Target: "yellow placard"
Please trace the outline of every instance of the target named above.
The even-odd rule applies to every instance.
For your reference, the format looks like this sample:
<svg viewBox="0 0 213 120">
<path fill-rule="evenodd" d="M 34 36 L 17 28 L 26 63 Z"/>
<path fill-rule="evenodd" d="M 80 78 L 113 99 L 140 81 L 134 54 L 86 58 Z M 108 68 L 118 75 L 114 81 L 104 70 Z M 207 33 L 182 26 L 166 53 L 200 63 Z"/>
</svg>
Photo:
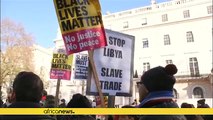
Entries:
<svg viewBox="0 0 213 120">
<path fill-rule="evenodd" d="M 102 26 L 101 10 L 100 5 L 98 0 L 54 0 L 54 3 L 56 12 L 61 30 L 62 34 L 68 33 L 72 31 L 76 31 L 86 29 L 95 28 L 98 26 Z"/>
<path fill-rule="evenodd" d="M 50 78 L 53 79 L 59 79 L 70 80 L 71 76 L 72 67 L 71 64 L 72 66 L 73 55 L 68 55 L 60 53 L 54 53 L 53 56 L 51 67 L 50 74 Z"/>
<path fill-rule="evenodd" d="M 91 50 L 106 46 L 107 45 L 106 40 L 105 32 L 102 19 L 101 10 L 99 2 L 99 0 L 53 0 L 54 2 L 55 9 L 57 16 L 59 24 L 67 54 L 69 55 L 75 53 L 76 53 L 87 50 Z"/>
</svg>

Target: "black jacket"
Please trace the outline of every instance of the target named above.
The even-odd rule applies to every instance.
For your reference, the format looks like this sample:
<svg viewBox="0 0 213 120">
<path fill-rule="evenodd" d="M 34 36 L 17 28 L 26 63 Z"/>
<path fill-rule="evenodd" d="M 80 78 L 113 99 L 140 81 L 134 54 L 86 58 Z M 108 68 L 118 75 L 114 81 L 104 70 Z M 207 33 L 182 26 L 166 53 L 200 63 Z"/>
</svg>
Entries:
<svg viewBox="0 0 213 120">
<path fill-rule="evenodd" d="M 146 105 L 141 107 L 146 108 L 178 108 L 178 106 L 172 99 L 170 100 L 164 100 L 166 101 L 162 100 L 150 101 L 150 103 L 144 104 Z M 140 120 L 186 120 L 185 116 L 183 115 L 144 115 L 140 117 Z"/>
</svg>

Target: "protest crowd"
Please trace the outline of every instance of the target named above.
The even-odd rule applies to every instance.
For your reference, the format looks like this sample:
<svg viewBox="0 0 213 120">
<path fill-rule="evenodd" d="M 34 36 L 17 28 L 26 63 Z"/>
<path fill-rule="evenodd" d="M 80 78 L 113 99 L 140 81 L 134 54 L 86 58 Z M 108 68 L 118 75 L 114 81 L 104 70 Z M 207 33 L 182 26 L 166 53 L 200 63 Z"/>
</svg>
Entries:
<svg viewBox="0 0 213 120">
<path fill-rule="evenodd" d="M 50 95 L 44 90 L 43 83 L 39 76 L 32 72 L 22 71 L 15 77 L 12 90 L 8 97 L 7 101 L 4 104 L 1 99 L 1 107 L 8 108 L 69 108 L 92 108 L 92 104 L 87 97 L 79 93 L 74 94 L 71 99 L 66 105 L 66 101 L 63 99 L 60 100 L 59 106 L 55 106 L 55 100 L 54 96 Z M 118 109 L 127 108 L 134 108 L 138 109 L 143 108 L 177 108 L 179 107 L 176 103 L 173 98 L 173 87 L 176 80 L 174 76 L 177 72 L 177 68 L 174 64 L 170 64 L 165 67 L 160 66 L 153 68 L 147 71 L 142 75 L 141 80 L 137 84 L 139 91 L 140 104 L 135 104 L 136 100 L 130 105 L 126 105 Z M 110 115 L 107 120 L 168 120 L 213 120 L 212 116 L 208 115 Z M 2 115 L 0 120 L 96 120 L 96 116 L 92 115 L 59 115 L 55 116 L 47 115 Z M 200 99 L 202 100 L 197 101 L 198 104 L 197 108 L 209 108 L 209 106 L 205 103 L 205 99 Z M 181 108 L 194 108 L 193 104 L 187 103 L 182 103 Z"/>
<path fill-rule="evenodd" d="M 73 58 L 72 54 L 81 52 L 82 51 L 88 51 L 88 56 L 76 57 L 75 65 L 76 79 L 83 79 L 88 80 L 91 84 L 89 93 L 100 93 L 98 97 L 101 97 L 102 90 L 109 95 L 132 96 L 132 90 L 134 53 L 136 41 L 134 40 L 138 37 L 110 30 L 104 28 L 102 19 L 101 8 L 98 1 L 94 0 L 54 0 L 55 9 L 57 14 L 61 32 L 61 36 L 64 41 L 64 46 L 54 52 L 50 73 L 50 79 L 66 80 L 71 80 L 71 71 L 75 69 L 71 67 Z M 0 98 L 0 108 L 48 108 L 42 115 L 25 114 L 23 115 L 10 115 L 0 114 L 0 120 L 213 120 L 213 115 L 197 114 L 169 114 L 159 115 L 133 114 L 130 110 L 130 114 L 120 115 L 104 115 L 104 119 L 100 118 L 96 115 L 84 114 L 86 115 L 64 114 L 57 115 L 49 114 L 49 110 L 56 108 L 60 109 L 71 108 L 90 108 L 92 112 L 97 106 L 93 103 L 97 101 L 88 99 L 88 97 L 79 93 L 73 93 L 71 99 L 68 101 L 64 99 L 58 99 L 58 93 L 60 90 L 56 89 L 56 96 L 49 94 L 45 89 L 41 76 L 29 71 L 20 71 L 13 80 L 12 86 L 7 95 L 7 99 L 3 101 Z M 139 100 L 135 99 L 128 104 L 121 106 L 114 106 L 114 108 L 121 109 L 161 108 L 195 108 L 199 109 L 204 108 L 210 108 L 204 99 L 197 100 L 197 106 L 195 106 L 191 103 L 183 102 L 180 107 L 174 97 L 174 86 L 176 82 L 175 74 L 178 72 L 178 66 L 169 63 L 165 66 L 159 66 L 146 70 L 144 70 L 140 79 L 137 83 L 137 88 L 139 95 Z M 187 34 L 187 42 L 194 42 L 192 31 L 188 31 Z M 143 39 L 144 48 L 149 46 L 147 37 L 145 42 Z M 196 64 L 197 59 L 190 58 L 190 63 L 193 59 L 194 64 Z M 164 36 L 164 45 L 166 38 L 170 37 L 168 35 Z M 123 28 L 129 27 L 128 26 L 128 22 L 123 22 L 127 24 Z M 147 19 L 142 20 L 146 22 L 141 24 L 146 25 Z M 59 88 L 60 82 L 56 85 Z M 90 77 L 92 79 L 87 79 L 86 77 Z M 102 103 L 104 99 L 100 98 Z M 175 4 L 179 5 L 180 1 Z M 120 16 L 125 14 L 119 13 Z M 154 4 L 154 0 L 150 1 Z M 81 78 L 83 74 L 85 78 Z M 165 17 L 167 20 L 167 13 Z M 187 0 L 181 0 L 184 2 Z M 142 12 L 144 9 L 140 9 Z"/>
</svg>

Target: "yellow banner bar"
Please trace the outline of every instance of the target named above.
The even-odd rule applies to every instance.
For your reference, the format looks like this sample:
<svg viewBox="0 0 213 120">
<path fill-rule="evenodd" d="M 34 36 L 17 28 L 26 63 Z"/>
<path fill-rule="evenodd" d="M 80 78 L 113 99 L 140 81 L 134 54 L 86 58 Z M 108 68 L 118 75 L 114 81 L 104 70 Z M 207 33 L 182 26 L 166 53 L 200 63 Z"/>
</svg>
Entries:
<svg viewBox="0 0 213 120">
<path fill-rule="evenodd" d="M 86 115 L 84 114 L 91 115 L 188 115 L 193 114 L 193 115 L 197 114 L 204 115 L 213 115 L 213 108 L 0 108 L 0 115 L 46 115 Z"/>
</svg>

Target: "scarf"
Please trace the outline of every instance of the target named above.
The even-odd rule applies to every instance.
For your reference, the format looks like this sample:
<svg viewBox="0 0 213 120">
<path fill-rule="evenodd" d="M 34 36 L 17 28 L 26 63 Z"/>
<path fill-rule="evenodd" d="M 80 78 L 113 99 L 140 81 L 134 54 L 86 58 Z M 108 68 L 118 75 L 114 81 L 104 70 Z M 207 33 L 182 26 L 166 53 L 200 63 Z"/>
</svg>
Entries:
<svg viewBox="0 0 213 120">
<path fill-rule="evenodd" d="M 142 107 L 147 103 L 154 100 L 170 99 L 173 99 L 174 98 L 173 91 L 159 91 L 155 92 L 150 92 L 142 101 L 137 107 L 140 108 Z"/>
</svg>

